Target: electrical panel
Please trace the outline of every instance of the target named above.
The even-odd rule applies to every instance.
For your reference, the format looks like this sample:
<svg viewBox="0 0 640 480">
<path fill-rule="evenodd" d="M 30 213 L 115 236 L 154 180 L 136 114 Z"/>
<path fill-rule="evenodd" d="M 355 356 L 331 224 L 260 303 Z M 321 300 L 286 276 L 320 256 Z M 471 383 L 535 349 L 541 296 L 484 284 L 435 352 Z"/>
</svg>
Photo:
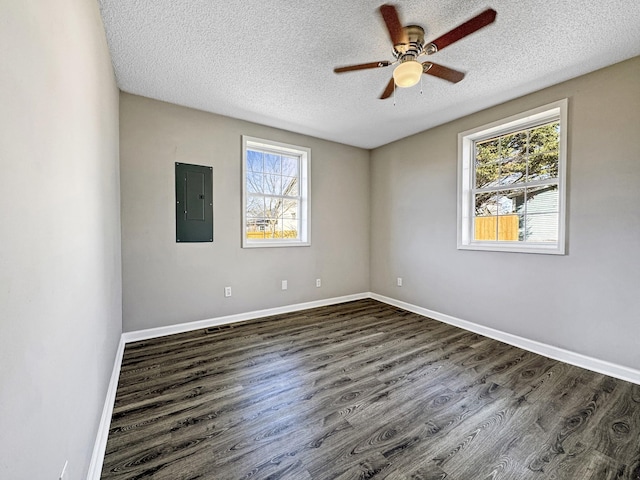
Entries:
<svg viewBox="0 0 640 480">
<path fill-rule="evenodd" d="M 212 188 L 212 167 L 179 163 L 175 163 L 176 214 L 176 242 L 182 243 L 189 242 L 213 242 L 213 211 Z"/>
</svg>

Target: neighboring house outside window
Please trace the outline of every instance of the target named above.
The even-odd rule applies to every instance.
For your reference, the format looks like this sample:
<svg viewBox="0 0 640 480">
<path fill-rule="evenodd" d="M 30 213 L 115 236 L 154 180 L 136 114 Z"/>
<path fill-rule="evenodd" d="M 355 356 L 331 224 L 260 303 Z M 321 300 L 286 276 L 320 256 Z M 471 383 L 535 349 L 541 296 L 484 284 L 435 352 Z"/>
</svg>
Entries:
<svg viewBox="0 0 640 480">
<path fill-rule="evenodd" d="M 458 248 L 462 249 L 561 254 L 565 252 L 565 203 L 567 104 L 566 99 L 491 124 L 482 126 L 459 134 L 459 194 L 458 217 Z"/>
<path fill-rule="evenodd" d="M 247 136 L 243 136 L 243 164 L 242 168 L 243 182 L 243 193 L 242 244 L 243 248 L 260 247 L 310 246 L 310 169 L 311 151 L 307 148 Z"/>
</svg>

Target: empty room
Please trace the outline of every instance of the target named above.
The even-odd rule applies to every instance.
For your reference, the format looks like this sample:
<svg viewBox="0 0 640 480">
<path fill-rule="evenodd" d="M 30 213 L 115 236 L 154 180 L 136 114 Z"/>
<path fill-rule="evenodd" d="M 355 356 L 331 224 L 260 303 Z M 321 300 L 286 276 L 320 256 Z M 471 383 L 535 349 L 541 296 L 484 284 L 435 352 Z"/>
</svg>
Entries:
<svg viewBox="0 0 640 480">
<path fill-rule="evenodd" d="M 13 480 L 242 479 L 640 480 L 640 4 L 636 1 L 403 1 L 250 2 L 201 0 L 0 0 L 0 191 L 3 195 L 0 228 L 0 478 Z"/>
</svg>

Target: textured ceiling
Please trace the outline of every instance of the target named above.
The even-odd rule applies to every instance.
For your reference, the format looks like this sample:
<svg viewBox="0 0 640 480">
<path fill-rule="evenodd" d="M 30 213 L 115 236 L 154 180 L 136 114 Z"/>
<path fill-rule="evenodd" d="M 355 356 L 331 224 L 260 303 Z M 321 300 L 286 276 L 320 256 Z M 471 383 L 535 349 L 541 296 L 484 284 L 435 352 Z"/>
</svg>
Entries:
<svg viewBox="0 0 640 480">
<path fill-rule="evenodd" d="M 321 2 L 285 0 L 99 0 L 119 87 L 126 92 L 361 147 L 373 148 L 471 113 L 640 54 L 640 0 L 453 0 L 405 1 L 397 4 L 402 23 L 422 25 L 428 42 L 491 6 L 498 12 L 496 22 L 425 59 L 465 72 L 466 78 L 454 85 L 433 76 L 423 76 L 423 95 L 419 86 L 396 90 L 395 100 L 378 100 L 392 73 L 393 67 L 337 74 L 332 73 L 335 66 L 393 59 L 389 37 L 377 9 L 383 2 L 364 0 L 325 0 Z"/>
</svg>

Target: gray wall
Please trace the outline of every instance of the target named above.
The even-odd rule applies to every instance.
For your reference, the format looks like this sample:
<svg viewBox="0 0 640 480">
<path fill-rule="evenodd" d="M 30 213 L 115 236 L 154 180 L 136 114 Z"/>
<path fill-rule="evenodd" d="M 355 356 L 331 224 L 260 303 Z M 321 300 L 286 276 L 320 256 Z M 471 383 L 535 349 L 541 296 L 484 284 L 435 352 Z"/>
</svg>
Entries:
<svg viewBox="0 0 640 480">
<path fill-rule="evenodd" d="M 121 292 L 118 139 L 118 94 L 96 0 L 24 0 L 0 1 L 0 190 L 3 199 L 0 211 L 0 479 L 58 479 L 66 459 L 69 463 L 66 479 L 82 479 L 86 475 L 121 332 Z"/>
<path fill-rule="evenodd" d="M 123 329 L 128 331 L 168 325 L 369 291 L 369 151 L 122 93 L 120 105 L 123 285 Z M 241 249 L 241 138 L 243 134 L 311 148 L 312 202 L 312 245 L 307 247 Z M 174 162 L 213 166 L 214 243 L 177 244 L 175 240 L 175 203 Z M 223 296 L 225 286 L 232 286 L 233 296 L 227 299 Z M 288 291 L 281 291 L 282 279 L 288 280 Z M 322 288 L 315 288 L 315 278 L 322 278 Z"/>
<path fill-rule="evenodd" d="M 374 150 L 372 156 L 371 288 L 374 292 L 496 329 L 629 367 L 640 368 L 640 141 L 640 57 L 619 64 L 486 110 Z M 466 251 L 456 250 L 457 162 L 457 133 L 560 99 L 569 97 L 568 202 L 568 256 Z M 404 287 L 395 287 L 396 276 L 404 277 Z"/>
</svg>

